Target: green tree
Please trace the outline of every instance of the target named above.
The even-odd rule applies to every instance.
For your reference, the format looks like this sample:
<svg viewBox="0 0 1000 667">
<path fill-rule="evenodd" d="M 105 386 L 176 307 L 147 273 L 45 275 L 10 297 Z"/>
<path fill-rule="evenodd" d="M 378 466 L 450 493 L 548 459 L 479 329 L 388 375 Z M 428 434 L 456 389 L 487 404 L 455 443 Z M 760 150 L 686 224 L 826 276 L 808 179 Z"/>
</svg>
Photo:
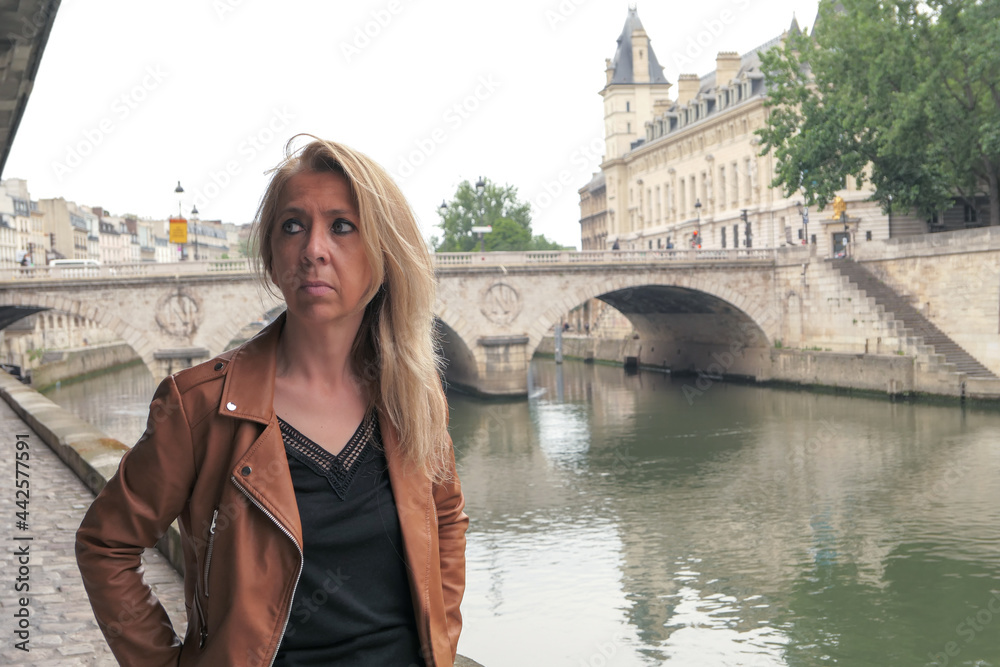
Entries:
<svg viewBox="0 0 1000 667">
<path fill-rule="evenodd" d="M 431 244 L 437 252 L 470 252 L 479 248 L 479 236 L 471 231 L 472 226 L 492 226 L 493 230 L 484 237 L 486 251 L 510 250 L 515 251 L 561 249 L 559 245 L 548 240 L 542 235 L 532 236 L 530 204 L 520 201 L 517 196 L 517 189 L 510 185 L 500 186 L 488 179 L 483 179 L 485 186 L 482 195 L 478 194 L 474 186 L 468 181 L 463 181 L 445 209 L 439 209 L 442 238 L 432 237 Z"/>
<path fill-rule="evenodd" d="M 971 0 L 821 0 L 819 21 L 812 34 L 791 34 L 783 46 L 762 54 L 763 69 L 769 85 L 767 123 L 758 133 L 762 140 L 762 155 L 772 150 L 778 162 L 773 185 L 782 187 L 787 197 L 800 190 L 809 204 L 826 205 L 851 177 L 860 186 L 869 181 L 884 211 L 891 206 L 929 216 L 949 207 L 956 196 L 971 203 L 976 195 L 989 195 L 991 224 L 1000 224 L 1000 49 L 1000 3 Z"/>
</svg>

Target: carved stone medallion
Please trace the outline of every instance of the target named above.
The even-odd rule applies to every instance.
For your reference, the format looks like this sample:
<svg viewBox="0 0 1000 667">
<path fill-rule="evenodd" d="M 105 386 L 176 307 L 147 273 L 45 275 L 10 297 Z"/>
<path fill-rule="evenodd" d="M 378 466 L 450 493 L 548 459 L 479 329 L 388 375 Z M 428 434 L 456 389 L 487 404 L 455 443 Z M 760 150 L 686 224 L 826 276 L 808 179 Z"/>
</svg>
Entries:
<svg viewBox="0 0 1000 667">
<path fill-rule="evenodd" d="M 519 293 L 515 288 L 505 283 L 495 283 L 482 294 L 481 313 L 491 322 L 498 325 L 507 325 L 514 321 L 521 311 L 523 304 Z"/>
<path fill-rule="evenodd" d="M 156 321 L 159 327 L 166 333 L 173 336 L 190 337 L 196 332 L 203 318 L 200 300 L 184 288 L 180 288 L 164 296 L 159 300 L 156 310 Z"/>
</svg>

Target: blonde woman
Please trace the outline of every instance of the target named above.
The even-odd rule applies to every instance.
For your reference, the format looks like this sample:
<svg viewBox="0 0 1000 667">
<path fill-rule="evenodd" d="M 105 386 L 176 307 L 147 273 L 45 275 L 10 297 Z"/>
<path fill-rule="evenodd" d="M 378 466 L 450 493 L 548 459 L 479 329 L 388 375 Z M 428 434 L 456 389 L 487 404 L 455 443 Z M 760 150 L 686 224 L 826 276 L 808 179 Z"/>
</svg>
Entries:
<svg viewBox="0 0 1000 667">
<path fill-rule="evenodd" d="M 253 233 L 262 271 L 287 302 L 286 312 L 250 342 L 211 361 L 165 379 L 154 398 L 146 431 L 87 513 L 77 535 L 77 558 L 96 617 L 115 655 L 122 665 L 252 665 L 451 666 L 461 629 L 460 603 L 464 592 L 466 515 L 446 426 L 447 408 L 440 385 L 432 335 L 434 277 L 431 262 L 407 202 L 386 172 L 369 158 L 341 144 L 315 139 L 299 150 L 288 149 L 262 198 Z M 141 576 L 140 554 L 161 537 L 177 517 L 183 541 L 188 628 L 183 640 L 176 636 L 166 614 Z"/>
</svg>

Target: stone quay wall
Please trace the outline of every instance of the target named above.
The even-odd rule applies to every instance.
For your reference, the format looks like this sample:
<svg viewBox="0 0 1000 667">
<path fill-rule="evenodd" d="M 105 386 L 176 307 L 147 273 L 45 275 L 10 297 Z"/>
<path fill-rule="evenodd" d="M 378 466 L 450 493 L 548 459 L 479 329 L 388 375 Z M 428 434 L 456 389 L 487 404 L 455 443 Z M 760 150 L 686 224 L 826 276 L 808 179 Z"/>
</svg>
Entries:
<svg viewBox="0 0 1000 667">
<path fill-rule="evenodd" d="M 922 395 L 990 401 L 1000 400 L 1000 381 L 965 377 L 958 374 L 930 370 L 915 357 L 895 354 L 875 354 L 832 352 L 822 350 L 773 349 L 753 356 L 754 374 L 748 374 L 737 358 L 727 351 L 716 352 L 712 362 L 698 369 L 683 369 L 682 374 L 703 377 L 709 385 L 719 377 L 749 377 L 761 383 L 785 383 L 803 386 L 853 390 L 890 395 Z M 671 369 L 642 362 L 640 341 L 603 339 L 563 335 L 563 358 L 617 364 L 624 364 L 627 358 L 637 358 L 640 368 L 659 371 Z M 546 357 L 554 357 L 555 345 L 554 336 L 547 336 L 539 346 L 536 354 Z"/>
<path fill-rule="evenodd" d="M 40 391 L 59 382 L 97 372 L 139 362 L 142 360 L 127 343 L 121 342 L 89 346 L 66 350 L 51 351 L 46 353 L 45 362 L 31 371 L 32 386 Z"/>
</svg>

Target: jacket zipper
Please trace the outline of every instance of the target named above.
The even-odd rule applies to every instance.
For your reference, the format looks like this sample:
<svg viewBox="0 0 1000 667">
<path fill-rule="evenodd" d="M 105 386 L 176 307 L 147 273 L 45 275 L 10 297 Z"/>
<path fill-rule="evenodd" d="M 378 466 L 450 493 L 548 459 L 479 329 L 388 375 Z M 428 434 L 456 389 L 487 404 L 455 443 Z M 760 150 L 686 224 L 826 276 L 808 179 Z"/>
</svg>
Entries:
<svg viewBox="0 0 1000 667">
<path fill-rule="evenodd" d="M 210 537 L 207 550 L 204 572 L 204 584 L 205 598 L 209 597 L 209 571 L 213 552 L 217 518 L 219 511 L 218 507 L 214 511 L 210 528 Z"/>
<path fill-rule="evenodd" d="M 207 640 L 207 620 L 204 615 L 200 600 L 200 595 L 196 585 L 194 600 L 199 616 L 200 629 L 199 648 L 203 648 Z"/>
<path fill-rule="evenodd" d="M 276 646 L 280 647 L 281 642 L 286 632 L 292 609 L 292 605 L 304 564 L 304 555 L 301 547 L 290 532 L 266 509 L 245 489 L 239 483 L 233 474 L 230 479 L 238 489 L 259 509 L 290 539 L 296 547 L 300 555 L 300 567 L 292 591 L 292 595 L 288 605 L 288 610 L 279 640 Z M 269 663 L 268 667 L 272 667 L 276 658 L 277 653 L 276 649 Z"/>
</svg>

